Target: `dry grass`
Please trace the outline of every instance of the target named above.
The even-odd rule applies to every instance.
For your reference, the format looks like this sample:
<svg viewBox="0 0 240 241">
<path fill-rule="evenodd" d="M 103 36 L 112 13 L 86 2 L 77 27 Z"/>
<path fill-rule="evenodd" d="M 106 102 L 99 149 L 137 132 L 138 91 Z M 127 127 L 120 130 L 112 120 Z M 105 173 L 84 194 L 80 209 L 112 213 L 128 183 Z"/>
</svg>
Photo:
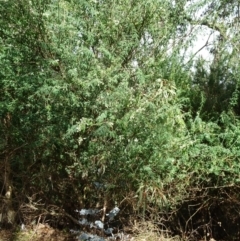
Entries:
<svg viewBox="0 0 240 241">
<path fill-rule="evenodd" d="M 29 228 L 23 231 L 17 230 L 1 230 L 0 233 L 0 241 L 50 241 L 70 241 L 76 240 L 71 237 L 69 237 L 66 233 L 55 230 L 51 228 L 47 225 L 41 224 L 39 224 L 34 227 L 30 228 Z"/>
<path fill-rule="evenodd" d="M 140 222 L 135 222 L 132 228 L 134 239 L 132 240 L 137 241 L 180 241 L 180 238 L 178 237 L 168 237 L 167 232 L 165 231 L 161 231 L 153 222 L 149 221 L 142 221 Z"/>
</svg>

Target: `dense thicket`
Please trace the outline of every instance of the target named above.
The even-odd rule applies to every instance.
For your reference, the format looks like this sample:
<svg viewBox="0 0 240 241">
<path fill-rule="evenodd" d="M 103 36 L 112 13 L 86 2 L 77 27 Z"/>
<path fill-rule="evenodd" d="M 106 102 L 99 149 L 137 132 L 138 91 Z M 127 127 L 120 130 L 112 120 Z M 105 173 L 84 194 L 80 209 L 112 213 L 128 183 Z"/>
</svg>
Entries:
<svg viewBox="0 0 240 241">
<path fill-rule="evenodd" d="M 75 208 L 102 206 L 110 208 L 116 203 L 126 212 L 160 221 L 170 230 L 183 236 L 204 236 L 232 238 L 238 235 L 237 219 L 240 206 L 239 187 L 239 159 L 240 155 L 239 122 L 239 74 L 238 65 L 239 43 L 238 2 L 180 1 L 175 4 L 168 0 L 164 1 L 86 1 L 8 0 L 0 3 L 0 136 L 0 160 L 2 213 L 17 212 L 16 221 L 31 222 L 33 218 L 51 216 L 52 221 L 69 212 L 73 217 Z M 213 60 L 209 63 L 195 54 L 189 56 L 185 50 L 191 46 L 196 36 L 206 27 L 216 34 L 209 47 Z M 36 205 L 39 209 L 32 211 L 24 204 Z"/>
</svg>

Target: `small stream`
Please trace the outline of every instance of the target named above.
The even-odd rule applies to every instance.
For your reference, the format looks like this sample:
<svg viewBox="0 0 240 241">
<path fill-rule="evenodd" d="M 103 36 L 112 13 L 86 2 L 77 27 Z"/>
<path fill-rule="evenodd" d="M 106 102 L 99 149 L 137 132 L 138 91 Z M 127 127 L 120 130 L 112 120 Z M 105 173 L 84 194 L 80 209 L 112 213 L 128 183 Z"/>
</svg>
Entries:
<svg viewBox="0 0 240 241">
<path fill-rule="evenodd" d="M 102 234 L 101 236 L 90 233 L 78 231 L 79 230 L 69 230 L 74 234 L 76 234 L 78 240 L 85 241 L 97 241 L 118 240 L 130 240 L 129 236 L 123 233 L 118 231 L 118 227 L 116 225 L 117 222 L 114 222 L 115 217 L 117 216 L 120 211 L 120 209 L 116 206 L 108 213 L 104 216 L 106 216 L 103 223 L 101 220 L 101 216 L 102 210 L 94 209 L 86 209 L 76 210 L 76 211 L 79 215 L 79 224 L 86 227 L 90 230 L 97 231 Z"/>
</svg>

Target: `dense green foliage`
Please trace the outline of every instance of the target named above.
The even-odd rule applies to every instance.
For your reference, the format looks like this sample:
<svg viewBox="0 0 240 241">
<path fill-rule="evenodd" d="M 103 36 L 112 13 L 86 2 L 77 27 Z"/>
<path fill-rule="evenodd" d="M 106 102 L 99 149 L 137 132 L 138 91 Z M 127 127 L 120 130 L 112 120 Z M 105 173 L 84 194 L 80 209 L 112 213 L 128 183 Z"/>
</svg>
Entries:
<svg viewBox="0 0 240 241">
<path fill-rule="evenodd" d="M 0 148 L 1 196 L 5 195 L 10 185 L 13 189 L 13 205 L 16 210 L 33 196 L 48 206 L 55 205 L 73 214 L 74 208 L 101 206 L 106 202 L 109 209 L 117 202 L 121 208 L 148 218 L 157 212 L 168 217 L 169 230 L 174 223 L 172 231 L 188 237 L 200 226 L 199 235 L 203 235 L 206 227 L 211 229 L 211 236 L 218 222 L 230 221 L 235 223 L 240 206 L 239 187 L 240 129 L 239 69 L 238 65 L 239 43 L 237 1 L 226 2 L 184 1 L 174 4 L 170 1 L 126 1 L 92 0 L 70 1 L 62 0 L 20 1 L 7 0 L 0 3 Z M 185 50 L 192 45 L 197 33 L 204 26 L 218 33 L 210 50 L 214 59 L 210 64 L 202 58 L 187 55 Z M 205 10 L 198 14 L 199 9 Z"/>
</svg>

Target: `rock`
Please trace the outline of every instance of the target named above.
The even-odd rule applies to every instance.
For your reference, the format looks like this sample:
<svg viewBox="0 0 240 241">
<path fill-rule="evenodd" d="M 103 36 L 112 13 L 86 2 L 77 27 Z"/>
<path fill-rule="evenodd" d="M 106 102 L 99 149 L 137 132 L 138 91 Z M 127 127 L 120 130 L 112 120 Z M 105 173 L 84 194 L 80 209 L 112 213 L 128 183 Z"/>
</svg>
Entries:
<svg viewBox="0 0 240 241">
<path fill-rule="evenodd" d="M 94 235 L 86 233 L 82 233 L 78 238 L 78 240 L 83 241 L 106 241 L 105 239 L 96 235 Z"/>
</svg>

